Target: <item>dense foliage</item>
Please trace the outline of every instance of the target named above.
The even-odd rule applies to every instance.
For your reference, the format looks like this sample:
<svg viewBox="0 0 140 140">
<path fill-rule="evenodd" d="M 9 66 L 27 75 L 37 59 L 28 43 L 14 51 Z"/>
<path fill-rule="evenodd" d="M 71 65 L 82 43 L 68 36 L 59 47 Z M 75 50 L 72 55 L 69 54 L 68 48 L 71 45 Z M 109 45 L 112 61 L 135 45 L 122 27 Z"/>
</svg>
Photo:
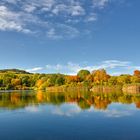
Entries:
<svg viewBox="0 0 140 140">
<path fill-rule="evenodd" d="M 62 86 L 62 85 L 69 86 L 78 86 L 91 87 L 99 85 L 108 85 L 108 86 L 132 84 L 140 83 L 140 72 L 139 70 L 135 70 L 133 75 L 128 75 L 128 74 L 117 76 L 112 76 L 108 75 L 106 71 L 104 69 L 96 70 L 90 73 L 88 70 L 81 70 L 76 74 L 78 75 L 73 75 L 53 74 L 32 74 L 22 70 L 12 69 L 14 70 L 0 70 L 0 88 L 1 90 L 18 89 L 46 89 L 47 87 Z"/>
</svg>

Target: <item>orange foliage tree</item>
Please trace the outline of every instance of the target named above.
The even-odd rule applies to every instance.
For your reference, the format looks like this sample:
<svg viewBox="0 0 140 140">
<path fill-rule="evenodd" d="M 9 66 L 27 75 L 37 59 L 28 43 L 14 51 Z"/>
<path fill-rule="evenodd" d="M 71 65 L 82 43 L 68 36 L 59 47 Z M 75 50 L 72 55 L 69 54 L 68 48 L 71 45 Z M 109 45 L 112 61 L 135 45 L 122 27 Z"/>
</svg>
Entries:
<svg viewBox="0 0 140 140">
<path fill-rule="evenodd" d="M 80 82 L 80 77 L 78 76 L 67 76 L 66 79 L 66 83 L 69 83 L 67 84 L 71 83 L 75 83 Z"/>
<path fill-rule="evenodd" d="M 102 85 L 106 82 L 107 82 L 110 77 L 104 69 L 99 69 L 101 70 L 96 70 L 92 72 L 93 78 L 93 82 L 96 84 L 101 84 Z"/>
<path fill-rule="evenodd" d="M 136 76 L 140 78 L 140 70 L 135 70 L 134 72 L 134 76 Z"/>
</svg>

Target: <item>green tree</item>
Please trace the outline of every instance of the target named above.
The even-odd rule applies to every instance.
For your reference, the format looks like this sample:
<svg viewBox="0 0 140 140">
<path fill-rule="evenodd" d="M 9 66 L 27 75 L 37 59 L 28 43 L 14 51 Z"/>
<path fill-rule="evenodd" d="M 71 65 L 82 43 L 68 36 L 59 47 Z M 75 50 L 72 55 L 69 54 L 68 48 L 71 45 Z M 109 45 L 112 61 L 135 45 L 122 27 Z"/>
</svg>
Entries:
<svg viewBox="0 0 140 140">
<path fill-rule="evenodd" d="M 111 76 L 108 80 L 108 84 L 111 85 L 117 85 L 117 76 Z"/>
<path fill-rule="evenodd" d="M 132 84 L 133 83 L 140 83 L 140 78 L 136 76 L 132 76 L 130 80 Z"/>
<path fill-rule="evenodd" d="M 86 78 L 89 74 L 90 76 L 90 71 L 86 70 L 80 70 L 77 74 L 78 78 L 79 76 L 81 80 L 82 81 L 86 80 Z"/>
<path fill-rule="evenodd" d="M 58 76 L 55 82 L 55 85 L 62 86 L 60 85 L 64 85 L 65 81 L 65 78 L 61 76 Z"/>
<path fill-rule="evenodd" d="M 117 81 L 118 84 L 122 85 L 131 83 L 131 79 L 130 81 L 131 77 L 132 76 L 125 74 L 127 75 L 124 75 L 118 76 Z"/>
</svg>

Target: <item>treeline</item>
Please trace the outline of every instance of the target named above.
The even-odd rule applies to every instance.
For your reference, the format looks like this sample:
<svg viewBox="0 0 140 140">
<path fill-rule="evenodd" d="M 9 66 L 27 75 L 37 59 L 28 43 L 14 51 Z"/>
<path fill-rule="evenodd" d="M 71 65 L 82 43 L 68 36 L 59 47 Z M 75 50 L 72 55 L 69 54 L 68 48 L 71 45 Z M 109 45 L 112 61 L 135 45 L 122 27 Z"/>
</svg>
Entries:
<svg viewBox="0 0 140 140">
<path fill-rule="evenodd" d="M 110 86 L 119 85 L 121 86 L 129 84 L 140 84 L 140 72 L 139 70 L 135 70 L 133 75 L 125 74 L 123 74 L 119 76 L 112 76 L 108 74 L 107 73 L 104 69 L 99 69 L 101 70 L 95 70 L 91 72 L 87 70 L 81 70 L 76 74 L 78 75 L 73 75 L 53 74 L 32 74 L 25 71 L 19 70 L 1 70 L 0 73 L 0 89 L 3 90 L 11 90 L 16 89 L 14 90 L 31 89 L 45 89 L 48 87 L 64 86 L 67 87 L 76 87 L 76 86 L 92 88 L 92 87 L 101 85 L 102 86 Z"/>
<path fill-rule="evenodd" d="M 23 74 L 30 74 L 30 73 L 24 70 L 14 69 L 3 69 L 5 70 L 0 70 L 0 73 L 10 73 Z"/>
</svg>

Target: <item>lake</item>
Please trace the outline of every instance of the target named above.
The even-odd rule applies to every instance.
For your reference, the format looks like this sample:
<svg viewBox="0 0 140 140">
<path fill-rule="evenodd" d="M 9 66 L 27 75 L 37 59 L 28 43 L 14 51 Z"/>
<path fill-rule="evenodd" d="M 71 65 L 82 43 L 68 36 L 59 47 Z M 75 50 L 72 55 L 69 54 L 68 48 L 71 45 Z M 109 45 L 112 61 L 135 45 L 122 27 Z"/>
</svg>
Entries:
<svg viewBox="0 0 140 140">
<path fill-rule="evenodd" d="M 83 93 L 78 91 L 74 92 L 61 93 L 55 92 L 56 93 L 51 92 L 51 93 L 43 91 L 7 91 L 5 92 L 0 92 L 0 139 L 3 140 L 61 140 L 138 140 L 140 137 L 140 94 L 109 93 L 97 93 L 85 92 Z"/>
</svg>

